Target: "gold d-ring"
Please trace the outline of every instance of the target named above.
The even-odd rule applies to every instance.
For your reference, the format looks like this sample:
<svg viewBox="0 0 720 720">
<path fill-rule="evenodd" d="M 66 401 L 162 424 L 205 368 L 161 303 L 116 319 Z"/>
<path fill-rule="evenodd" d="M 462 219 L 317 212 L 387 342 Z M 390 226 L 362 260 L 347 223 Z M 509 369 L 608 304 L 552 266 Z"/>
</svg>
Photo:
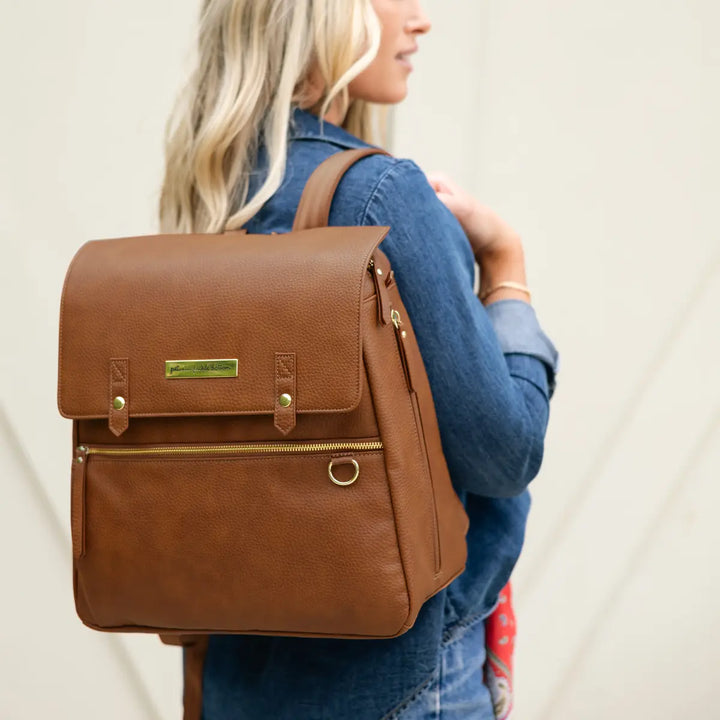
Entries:
<svg viewBox="0 0 720 720">
<path fill-rule="evenodd" d="M 332 472 L 332 468 L 333 462 L 339 460 L 336 458 L 330 461 L 328 465 L 328 473 L 330 478 L 334 483 L 338 485 L 345 486 L 353 483 L 357 478 L 359 474 L 359 465 L 356 460 L 352 458 L 347 458 L 353 464 L 355 468 L 355 472 L 353 476 L 350 480 L 346 481 L 341 481 L 336 478 L 335 477 Z"/>
</svg>

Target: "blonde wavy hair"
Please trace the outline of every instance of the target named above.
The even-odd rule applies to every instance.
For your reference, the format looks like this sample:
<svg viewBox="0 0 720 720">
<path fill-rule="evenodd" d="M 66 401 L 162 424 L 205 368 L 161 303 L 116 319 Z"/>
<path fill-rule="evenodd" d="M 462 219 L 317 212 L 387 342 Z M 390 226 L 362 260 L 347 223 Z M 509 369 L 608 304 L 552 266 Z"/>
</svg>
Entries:
<svg viewBox="0 0 720 720">
<path fill-rule="evenodd" d="M 342 127 L 369 143 L 385 145 L 386 107 L 349 97 L 348 84 L 372 62 L 380 45 L 381 26 L 370 0 L 204 0 L 200 14 L 197 53 L 194 68 L 178 96 L 165 128 L 165 172 L 158 206 L 161 233 L 211 232 L 238 229 L 259 210 L 281 185 L 285 173 L 288 127 L 294 107 L 306 107 L 323 118 L 336 97 L 345 113 Z M 247 202 L 249 174 L 254 167 L 261 137 L 268 152 L 268 176 L 251 200 Z"/>
</svg>

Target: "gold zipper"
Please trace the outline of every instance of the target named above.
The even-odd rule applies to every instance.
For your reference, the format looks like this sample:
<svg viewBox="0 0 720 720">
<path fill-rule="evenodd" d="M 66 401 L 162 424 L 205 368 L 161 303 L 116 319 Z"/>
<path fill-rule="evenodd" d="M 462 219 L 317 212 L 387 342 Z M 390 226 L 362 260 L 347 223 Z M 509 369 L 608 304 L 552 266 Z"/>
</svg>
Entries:
<svg viewBox="0 0 720 720">
<path fill-rule="evenodd" d="M 383 441 L 360 441 L 350 442 L 308 443 L 309 442 L 279 443 L 275 442 L 259 443 L 198 445 L 147 447 L 119 447 L 115 448 L 109 447 L 78 446 L 76 451 L 89 455 L 93 454 L 100 455 L 195 455 L 225 453 L 240 454 L 269 452 L 273 453 L 282 452 L 316 452 L 320 451 L 369 450 L 378 450 L 383 449 Z"/>
</svg>

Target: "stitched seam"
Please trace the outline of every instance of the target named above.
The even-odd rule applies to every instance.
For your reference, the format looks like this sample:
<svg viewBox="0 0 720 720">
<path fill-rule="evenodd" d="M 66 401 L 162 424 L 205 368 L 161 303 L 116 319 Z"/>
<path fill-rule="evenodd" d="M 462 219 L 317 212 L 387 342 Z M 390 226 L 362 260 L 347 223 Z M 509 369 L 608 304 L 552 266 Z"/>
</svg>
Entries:
<svg viewBox="0 0 720 720">
<path fill-rule="evenodd" d="M 111 429 L 116 428 L 123 431 L 127 426 L 128 412 L 127 397 L 126 402 L 122 409 L 116 410 L 113 405 L 113 399 L 118 389 L 123 395 L 128 396 L 128 360 L 125 358 L 111 358 L 110 365 L 110 386 L 109 409 L 108 422 Z"/>
<path fill-rule="evenodd" d="M 369 209 L 379 190 L 380 186 L 390 173 L 394 171 L 400 165 L 406 162 L 406 160 L 393 158 L 395 162 L 386 168 L 384 172 L 383 172 L 373 188 L 364 208 L 360 220 L 358 224 L 365 225 L 369 213 Z"/>
<path fill-rule="evenodd" d="M 404 699 L 381 718 L 381 720 L 395 720 L 398 713 L 406 709 L 408 705 L 416 699 L 431 686 L 438 672 L 437 666 L 433 673 L 419 685 Z"/>
<path fill-rule="evenodd" d="M 113 375 L 113 365 L 112 361 L 110 366 L 109 389 L 109 395 L 108 399 L 109 413 L 109 423 L 113 422 L 114 415 L 113 398 L 113 390 L 114 386 Z"/>
<path fill-rule="evenodd" d="M 289 363 L 292 364 L 292 356 L 288 354 L 282 355 L 277 355 L 277 376 L 280 378 L 288 378 L 292 377 L 292 368 L 285 363 Z"/>
<path fill-rule="evenodd" d="M 230 632 L 224 629 L 210 628 L 194 629 L 165 627 L 145 625 L 99 625 L 82 620 L 85 625 L 91 628 L 99 630 L 127 632 L 149 632 L 155 634 L 177 634 L 210 635 L 219 634 L 228 635 L 259 634 L 284 637 L 317 637 L 335 639 L 393 639 L 393 636 L 379 635 L 364 635 L 347 633 L 339 636 L 333 633 L 322 633 L 290 632 L 283 630 L 274 631 L 270 632 L 263 628 L 250 628 Z"/>
<path fill-rule="evenodd" d="M 524 381 L 533 386 L 538 390 L 542 397 L 546 402 L 549 402 L 548 394 L 533 380 L 530 379 L 516 371 L 510 371 L 509 374 L 513 377 Z"/>
<path fill-rule="evenodd" d="M 455 604 L 448 587 L 448 591 L 446 594 L 446 602 L 450 607 L 455 616 L 460 616 L 457 606 Z"/>
<path fill-rule="evenodd" d="M 362 147 L 373 147 L 372 145 L 366 144 L 355 144 L 350 141 L 347 141 L 335 138 L 331 138 L 327 136 L 304 134 L 291 137 L 290 140 L 293 141 L 303 140 L 310 141 L 318 141 L 333 144 L 343 148 L 352 149 L 356 149 Z"/>
<path fill-rule="evenodd" d="M 456 622 L 446 627 L 443 633 L 442 647 L 444 648 L 450 646 L 464 635 L 464 633 L 460 634 L 455 631 L 463 628 L 467 628 L 473 625 L 477 622 L 485 620 L 489 613 L 476 613 L 466 618 Z"/>
<path fill-rule="evenodd" d="M 125 379 L 124 360 L 115 359 L 111 361 L 111 370 L 115 373 L 116 377 L 112 378 L 114 383 L 125 383 Z"/>
<path fill-rule="evenodd" d="M 276 392 L 285 386 L 291 391 L 293 398 L 293 402 L 296 403 L 295 380 L 294 382 L 295 353 L 276 353 L 276 362 L 275 366 L 276 382 Z M 276 397 L 275 416 L 275 426 L 282 431 L 291 429 L 295 424 L 295 404 L 284 409 L 279 402 L 279 397 Z"/>
</svg>

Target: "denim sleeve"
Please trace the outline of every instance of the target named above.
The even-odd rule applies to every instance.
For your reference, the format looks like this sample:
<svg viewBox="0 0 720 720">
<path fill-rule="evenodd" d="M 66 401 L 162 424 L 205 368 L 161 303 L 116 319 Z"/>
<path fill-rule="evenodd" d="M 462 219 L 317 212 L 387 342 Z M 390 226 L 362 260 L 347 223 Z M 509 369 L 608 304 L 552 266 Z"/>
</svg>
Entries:
<svg viewBox="0 0 720 720">
<path fill-rule="evenodd" d="M 509 497 L 521 494 L 539 471 L 542 462 L 551 395 L 558 366 L 558 352 L 538 324 L 533 307 L 521 300 L 500 300 L 485 307 L 474 293 L 475 259 L 465 233 L 455 217 L 437 197 L 422 170 L 410 159 L 397 159 L 383 170 L 363 209 L 359 224 L 391 226 L 380 245 L 395 273 L 398 288 L 415 333 L 431 387 L 444 453 L 455 489 L 492 497 Z"/>
<path fill-rule="evenodd" d="M 514 365 L 517 369 L 525 366 L 523 361 L 510 356 L 517 354 L 531 355 L 543 361 L 545 365 L 544 369 L 547 376 L 548 398 L 552 398 L 556 384 L 556 374 L 559 370 L 560 356 L 554 344 L 539 325 L 534 308 L 529 303 L 515 299 L 505 299 L 493 302 L 486 307 L 486 311 L 491 321 L 512 373 Z M 531 363 L 529 367 L 539 370 L 537 363 Z"/>
</svg>

